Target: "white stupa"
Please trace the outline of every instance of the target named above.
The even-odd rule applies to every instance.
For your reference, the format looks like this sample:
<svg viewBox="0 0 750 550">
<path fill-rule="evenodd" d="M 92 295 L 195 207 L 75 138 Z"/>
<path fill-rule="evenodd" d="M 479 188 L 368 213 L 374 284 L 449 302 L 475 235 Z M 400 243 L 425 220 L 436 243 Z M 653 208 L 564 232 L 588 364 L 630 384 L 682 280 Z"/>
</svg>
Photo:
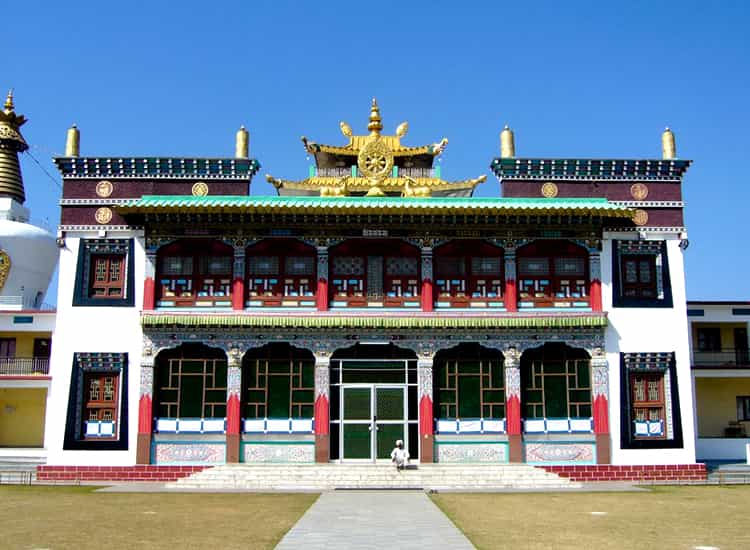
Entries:
<svg viewBox="0 0 750 550">
<path fill-rule="evenodd" d="M 12 92 L 9 92 L 4 107 L 0 114 L 0 309 L 38 309 L 42 304 L 58 258 L 58 252 L 54 236 L 50 232 L 29 223 L 29 210 L 24 206 L 25 192 L 17 153 L 27 150 L 28 146 L 20 132 L 20 128 L 26 121 L 25 116 L 15 114 Z"/>
</svg>

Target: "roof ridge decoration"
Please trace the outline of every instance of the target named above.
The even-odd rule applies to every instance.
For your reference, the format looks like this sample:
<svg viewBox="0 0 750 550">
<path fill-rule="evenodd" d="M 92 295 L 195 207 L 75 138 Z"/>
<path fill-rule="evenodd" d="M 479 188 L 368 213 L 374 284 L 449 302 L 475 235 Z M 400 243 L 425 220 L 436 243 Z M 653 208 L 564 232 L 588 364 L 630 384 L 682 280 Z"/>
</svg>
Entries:
<svg viewBox="0 0 750 550">
<path fill-rule="evenodd" d="M 406 121 L 398 125 L 394 135 L 382 135 L 383 123 L 377 100 L 373 98 L 370 110 L 366 135 L 355 135 L 350 125 L 343 120 L 339 125 L 342 134 L 349 140 L 344 146 L 318 144 L 302 135 L 301 139 L 307 153 L 315 158 L 316 168 L 306 180 L 294 182 L 267 175 L 267 180 L 276 187 L 280 195 L 292 195 L 347 196 L 351 195 L 419 197 L 442 196 L 469 196 L 476 185 L 486 180 L 486 176 L 465 180 L 456 186 L 441 179 L 439 168 L 433 168 L 433 161 L 443 153 L 448 143 L 447 137 L 428 145 L 413 147 L 403 146 L 400 139 L 408 133 L 409 125 Z"/>
<path fill-rule="evenodd" d="M 26 151 L 29 147 L 21 133 L 20 129 L 27 121 L 25 116 L 16 114 L 12 90 L 10 90 L 0 113 L 0 197 L 10 197 L 23 204 L 25 200 L 25 191 L 17 154 Z"/>
</svg>

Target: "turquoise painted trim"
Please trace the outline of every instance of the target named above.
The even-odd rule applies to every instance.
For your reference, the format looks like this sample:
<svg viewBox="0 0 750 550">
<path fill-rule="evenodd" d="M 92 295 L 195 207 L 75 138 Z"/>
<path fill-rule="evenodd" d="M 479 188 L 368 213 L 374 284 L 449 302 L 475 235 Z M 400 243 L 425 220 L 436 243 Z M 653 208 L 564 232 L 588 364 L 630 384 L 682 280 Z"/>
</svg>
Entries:
<svg viewBox="0 0 750 550">
<path fill-rule="evenodd" d="M 258 445 L 315 445 L 315 441 L 308 441 L 304 440 L 300 441 L 259 441 L 253 440 L 249 441 L 241 440 L 240 442 L 240 446 L 249 445 L 249 444 Z"/>
<path fill-rule="evenodd" d="M 434 444 L 435 446 L 442 445 L 474 445 L 481 444 L 485 445 L 489 444 L 494 445 L 503 445 L 508 446 L 510 442 L 504 441 L 435 441 Z"/>
<path fill-rule="evenodd" d="M 215 441 L 209 440 L 183 440 L 177 440 L 173 441 L 169 440 L 161 440 L 157 441 L 153 441 L 153 445 L 162 444 L 178 444 L 183 445 L 194 444 L 198 444 L 221 445 L 226 446 L 226 441 L 219 440 Z"/>
</svg>

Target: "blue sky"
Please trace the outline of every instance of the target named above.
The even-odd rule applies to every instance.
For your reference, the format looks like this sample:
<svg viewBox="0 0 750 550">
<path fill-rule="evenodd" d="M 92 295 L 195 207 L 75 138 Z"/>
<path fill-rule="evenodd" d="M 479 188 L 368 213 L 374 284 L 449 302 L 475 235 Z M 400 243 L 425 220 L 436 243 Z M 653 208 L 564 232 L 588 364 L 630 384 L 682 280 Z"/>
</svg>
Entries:
<svg viewBox="0 0 750 550">
<path fill-rule="evenodd" d="M 447 2 L 269 2 L 182 2 L 18 2 L 4 11 L 13 25 L 5 25 L 0 89 L 15 88 L 17 110 L 31 119 L 23 131 L 41 168 L 26 154 L 21 161 L 33 220 L 58 225 L 60 180 L 49 158 L 64 151 L 65 130 L 74 122 L 81 128 L 81 156 L 232 156 L 235 130 L 243 123 L 251 133 L 251 153 L 263 166 L 252 187 L 254 194 L 272 193 L 262 174 L 302 179 L 308 162 L 298 137 L 305 135 L 318 142 L 344 143 L 337 124 L 342 119 L 364 133 L 371 96 L 377 96 L 388 132 L 407 119 L 411 128 L 403 142 L 418 146 L 448 136 L 450 143 L 441 161 L 445 179 L 462 179 L 488 173 L 490 160 L 499 153 L 499 133 L 506 122 L 515 129 L 517 156 L 556 157 L 659 158 L 661 130 L 668 125 L 675 131 L 679 157 L 695 160 L 683 184 L 690 244 L 687 254 L 688 299 L 750 299 L 746 276 L 750 265 L 742 230 L 750 194 L 744 166 L 748 160 L 750 61 L 750 2 Z M 489 197 L 499 193 L 498 182 L 491 176 L 476 194 Z"/>
</svg>

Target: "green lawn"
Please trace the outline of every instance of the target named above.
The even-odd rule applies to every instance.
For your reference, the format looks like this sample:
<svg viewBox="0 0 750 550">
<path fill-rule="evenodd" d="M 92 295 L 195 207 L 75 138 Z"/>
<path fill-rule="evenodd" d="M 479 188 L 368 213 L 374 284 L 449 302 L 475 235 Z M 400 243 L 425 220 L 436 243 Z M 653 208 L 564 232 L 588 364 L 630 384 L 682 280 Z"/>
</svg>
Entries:
<svg viewBox="0 0 750 550">
<path fill-rule="evenodd" d="M 0 549 L 129 549 L 133 550 L 206 548 L 218 549 L 272 548 L 318 497 L 313 494 L 253 494 L 97 493 L 90 487 L 0 486 Z"/>
<path fill-rule="evenodd" d="M 692 487 L 657 487 L 647 492 L 548 494 L 433 494 L 433 500 L 454 522 L 480 550 L 497 548 L 558 550 L 569 549 L 639 549 L 692 549 L 699 546 L 717 547 L 723 550 L 750 548 L 750 524 L 746 516 L 750 502 L 750 486 Z"/>
</svg>

